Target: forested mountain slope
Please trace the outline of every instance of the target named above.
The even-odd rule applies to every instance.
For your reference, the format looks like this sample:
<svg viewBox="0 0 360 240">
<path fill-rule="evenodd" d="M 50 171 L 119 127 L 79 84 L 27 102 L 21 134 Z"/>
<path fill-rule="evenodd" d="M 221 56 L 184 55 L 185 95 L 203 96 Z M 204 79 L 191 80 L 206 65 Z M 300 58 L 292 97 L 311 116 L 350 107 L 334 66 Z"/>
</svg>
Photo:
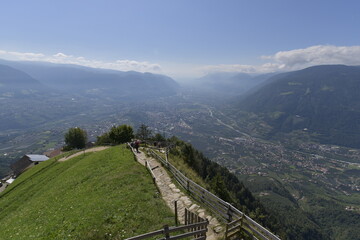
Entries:
<svg viewBox="0 0 360 240">
<path fill-rule="evenodd" d="M 360 67 L 337 65 L 326 65 L 312 67 L 298 71 L 280 74 L 269 79 L 267 84 L 236 104 L 240 109 L 258 114 L 274 128 L 269 135 L 275 135 L 280 132 L 289 132 L 297 130 L 304 130 L 315 134 L 318 139 L 323 142 L 354 147 L 360 147 L 360 108 Z"/>
</svg>

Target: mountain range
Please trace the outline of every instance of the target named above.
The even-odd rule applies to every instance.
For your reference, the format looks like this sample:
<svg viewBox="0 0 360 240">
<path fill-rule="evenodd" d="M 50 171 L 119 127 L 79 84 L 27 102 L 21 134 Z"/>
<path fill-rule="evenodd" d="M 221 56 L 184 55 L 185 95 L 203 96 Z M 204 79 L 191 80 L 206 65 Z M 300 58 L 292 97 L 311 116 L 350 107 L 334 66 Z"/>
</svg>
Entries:
<svg viewBox="0 0 360 240">
<path fill-rule="evenodd" d="M 280 132 L 304 131 L 308 132 L 324 143 L 329 143 L 354 147 L 360 147 L 360 67 L 355 66 L 333 65 L 324 65 L 322 66 L 316 66 L 297 71 L 279 74 L 274 76 L 269 79 L 260 87 L 238 100 L 236 104 L 240 110 L 256 113 L 262 117 L 273 129 L 269 134 L 270 137 Z"/>
<path fill-rule="evenodd" d="M 110 96 L 113 98 L 127 98 L 134 99 L 138 98 L 145 99 L 151 97 L 161 97 L 174 95 L 177 93 L 179 86 L 173 79 L 164 75 L 149 73 L 143 73 L 131 71 L 127 72 L 92 68 L 75 65 L 55 64 L 39 62 L 16 62 L 1 60 L 0 63 L 3 68 L 10 67 L 18 72 L 12 76 L 12 82 L 22 83 L 25 88 L 24 83 L 34 84 L 37 81 L 47 87 L 56 91 L 64 91 L 68 93 L 76 93 L 94 95 Z M 8 74 L 0 79 L 0 84 L 7 86 L 6 81 Z"/>
<path fill-rule="evenodd" d="M 215 94 L 221 97 L 229 97 L 234 96 L 241 95 L 264 82 L 269 78 L 275 74 L 273 73 L 264 74 L 256 75 L 252 75 L 244 73 L 232 72 L 215 72 L 217 73 L 212 73 L 198 79 L 195 79 L 192 84 L 187 84 L 192 88 L 202 93 Z"/>
<path fill-rule="evenodd" d="M 43 89 L 46 87 L 28 74 L 24 72 L 8 66 L 4 65 L 0 65 L 0 91 L 9 90 L 35 89 L 33 90 L 39 89 Z"/>
</svg>

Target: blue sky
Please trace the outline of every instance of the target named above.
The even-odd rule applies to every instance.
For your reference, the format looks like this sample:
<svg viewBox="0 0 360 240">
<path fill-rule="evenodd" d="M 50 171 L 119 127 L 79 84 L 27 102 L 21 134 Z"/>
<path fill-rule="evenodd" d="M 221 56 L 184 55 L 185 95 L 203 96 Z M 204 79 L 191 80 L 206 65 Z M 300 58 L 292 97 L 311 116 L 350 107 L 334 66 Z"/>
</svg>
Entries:
<svg viewBox="0 0 360 240">
<path fill-rule="evenodd" d="M 88 66 L 163 73 L 179 79 L 200 76 L 213 71 L 238 71 L 256 73 L 283 70 L 291 70 L 317 64 L 340 63 L 352 65 L 360 65 L 360 1 L 354 0 L 311 0 L 296 1 L 292 0 L 181 0 L 130 0 L 126 1 L 64 0 L 59 1 L 39 0 L 14 0 L 0 2 L 0 58 L 16 60 L 35 60 L 65 63 L 76 63 Z"/>
</svg>

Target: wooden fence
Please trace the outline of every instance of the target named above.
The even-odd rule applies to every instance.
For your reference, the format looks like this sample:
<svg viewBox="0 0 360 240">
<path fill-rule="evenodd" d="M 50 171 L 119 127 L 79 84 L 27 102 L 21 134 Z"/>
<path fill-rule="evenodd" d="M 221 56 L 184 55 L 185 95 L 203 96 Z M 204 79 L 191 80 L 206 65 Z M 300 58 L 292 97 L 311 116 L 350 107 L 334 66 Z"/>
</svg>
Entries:
<svg viewBox="0 0 360 240">
<path fill-rule="evenodd" d="M 215 214 L 219 217 L 228 222 L 230 222 L 235 219 L 243 218 L 243 226 L 252 232 L 253 237 L 265 240 L 280 240 L 280 238 L 275 235 L 252 219 L 248 216 L 233 206 L 229 203 L 221 199 L 186 177 L 178 170 L 171 164 L 153 150 L 149 148 L 149 153 L 155 158 L 159 160 L 173 175 L 180 185 L 186 189 L 194 198 L 201 202 L 209 208 Z"/>
<path fill-rule="evenodd" d="M 145 161 L 145 166 L 149 171 L 150 172 L 154 183 L 156 182 L 156 178 L 154 173 L 153 170 L 154 169 L 157 167 L 152 168 L 150 164 L 146 159 Z"/>
<path fill-rule="evenodd" d="M 243 218 L 242 218 L 235 220 L 229 223 L 227 223 L 226 227 L 225 236 L 225 240 L 229 240 L 240 239 L 241 236 L 239 235 L 241 234 L 242 222 Z"/>
<path fill-rule="evenodd" d="M 200 217 L 194 213 L 185 208 L 185 225 L 189 226 L 189 225 L 193 224 L 198 223 L 208 222 L 208 220 Z M 206 231 L 207 225 L 203 225 L 193 228 L 188 228 L 188 231 L 192 231 L 191 232 L 200 230 L 204 230 L 205 231 L 199 234 L 193 236 L 195 237 L 195 238 L 200 240 L 201 239 L 206 239 Z"/>
<path fill-rule="evenodd" d="M 181 226 L 174 227 L 170 227 L 167 225 L 164 226 L 164 228 L 156 231 L 140 235 L 126 239 L 127 240 L 138 240 L 145 239 L 159 235 L 163 235 L 163 239 L 162 237 L 161 240 L 172 240 L 181 239 L 193 236 L 195 240 L 205 240 L 206 238 L 207 227 L 209 223 L 208 220 L 199 217 L 185 208 L 185 219 L 187 219 L 185 225 Z M 182 231 L 188 231 L 185 233 L 181 233 L 177 235 L 170 236 L 170 234 L 175 232 L 179 232 Z"/>
<path fill-rule="evenodd" d="M 238 219 L 226 224 L 225 236 L 225 240 L 233 240 L 244 239 L 245 236 L 246 238 L 245 239 L 252 238 L 250 237 L 254 238 L 252 233 L 247 230 L 248 229 L 248 225 L 247 224 L 243 222 L 243 218 L 239 218 L 241 219 Z"/>
</svg>

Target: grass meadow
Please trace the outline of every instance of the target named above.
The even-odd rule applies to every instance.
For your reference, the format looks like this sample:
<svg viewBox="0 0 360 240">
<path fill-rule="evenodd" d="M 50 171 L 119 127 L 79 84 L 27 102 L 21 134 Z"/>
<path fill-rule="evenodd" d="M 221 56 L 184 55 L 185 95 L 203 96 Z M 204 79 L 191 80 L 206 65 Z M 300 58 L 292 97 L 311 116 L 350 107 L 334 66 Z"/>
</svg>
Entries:
<svg viewBox="0 0 360 240">
<path fill-rule="evenodd" d="M 123 146 L 116 146 L 100 152 L 84 154 L 63 162 L 57 162 L 56 158 L 51 159 L 32 168 L 24 173 L 0 195 L 0 239 L 122 239 L 162 228 L 164 224 L 174 225 L 174 216 L 159 195 L 155 186 L 149 174 L 144 167 L 135 161 L 132 153 Z"/>
</svg>

